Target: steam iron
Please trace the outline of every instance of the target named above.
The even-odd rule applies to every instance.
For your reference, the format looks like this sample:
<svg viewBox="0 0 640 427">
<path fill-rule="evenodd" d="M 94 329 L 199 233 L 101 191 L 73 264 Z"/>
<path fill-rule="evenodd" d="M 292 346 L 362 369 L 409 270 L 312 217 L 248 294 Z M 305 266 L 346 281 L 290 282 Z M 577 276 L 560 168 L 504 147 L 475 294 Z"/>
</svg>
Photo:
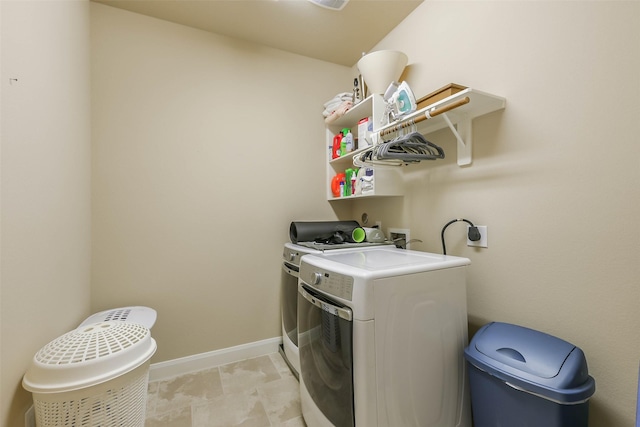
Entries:
<svg viewBox="0 0 640 427">
<path fill-rule="evenodd" d="M 397 120 L 403 116 L 415 111 L 417 107 L 415 96 L 407 83 L 404 80 L 402 83 L 392 82 L 384 94 L 383 98 L 386 103 L 386 108 L 383 120 L 387 119 L 387 123 Z"/>
<path fill-rule="evenodd" d="M 399 117 L 410 113 L 416 110 L 417 106 L 415 97 L 408 84 L 403 81 L 398 88 L 394 94 L 391 99 L 395 104 L 395 108 Z"/>
</svg>

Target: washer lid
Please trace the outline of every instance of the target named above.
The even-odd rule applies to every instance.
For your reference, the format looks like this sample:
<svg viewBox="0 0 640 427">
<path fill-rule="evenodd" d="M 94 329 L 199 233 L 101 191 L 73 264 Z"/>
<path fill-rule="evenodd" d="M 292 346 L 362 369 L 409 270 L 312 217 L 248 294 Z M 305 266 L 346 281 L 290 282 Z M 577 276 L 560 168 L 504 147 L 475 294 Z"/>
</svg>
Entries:
<svg viewBox="0 0 640 427">
<path fill-rule="evenodd" d="M 353 251 L 337 253 L 325 253 L 322 257 L 328 260 L 336 262 L 360 269 L 375 272 L 402 270 L 407 272 L 420 271 L 426 271 L 466 265 L 470 264 L 469 259 L 456 257 L 410 250 L 404 250 L 393 248 L 380 247 L 371 249 L 364 251 Z"/>
<path fill-rule="evenodd" d="M 69 332 L 52 341 L 36 353 L 23 379 L 23 387 L 28 391 L 40 393 L 50 393 L 76 390 L 102 383 L 131 371 L 149 360 L 156 350 L 156 343 L 151 337 L 149 329 L 139 324 L 119 321 L 111 321 L 92 324 Z"/>
</svg>

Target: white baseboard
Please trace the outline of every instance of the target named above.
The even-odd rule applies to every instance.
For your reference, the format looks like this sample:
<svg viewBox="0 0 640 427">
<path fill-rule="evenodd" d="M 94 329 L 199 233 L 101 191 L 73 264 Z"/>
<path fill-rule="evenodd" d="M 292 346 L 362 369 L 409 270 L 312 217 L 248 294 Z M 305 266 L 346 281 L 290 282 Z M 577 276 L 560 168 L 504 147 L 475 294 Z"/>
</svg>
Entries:
<svg viewBox="0 0 640 427">
<path fill-rule="evenodd" d="M 282 336 L 272 338 L 228 348 L 213 351 L 161 362 L 151 364 L 149 372 L 149 381 L 154 381 L 161 380 L 201 370 L 212 368 L 237 361 L 278 352 L 279 345 L 282 343 Z"/>
</svg>

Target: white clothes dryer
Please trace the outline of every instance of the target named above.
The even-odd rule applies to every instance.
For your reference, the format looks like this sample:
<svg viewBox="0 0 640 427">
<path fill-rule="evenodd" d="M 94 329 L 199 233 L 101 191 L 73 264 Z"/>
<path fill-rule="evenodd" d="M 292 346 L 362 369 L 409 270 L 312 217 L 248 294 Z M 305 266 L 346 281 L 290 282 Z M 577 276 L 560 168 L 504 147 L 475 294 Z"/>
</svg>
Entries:
<svg viewBox="0 0 640 427">
<path fill-rule="evenodd" d="M 390 243 L 383 242 L 379 243 L 362 243 L 326 244 L 307 242 L 303 242 L 299 244 L 289 243 L 284 243 L 281 278 L 281 321 L 283 341 L 279 351 L 295 376 L 299 377 L 300 365 L 299 361 L 298 340 L 297 309 L 298 301 L 298 281 L 300 261 L 303 256 L 309 254 L 322 254 L 326 251 L 350 251 L 365 250 L 382 245 L 390 245 Z"/>
<path fill-rule="evenodd" d="M 299 364 L 298 341 L 297 310 L 297 291 L 300 261 L 303 255 L 312 253 L 321 254 L 322 251 L 291 243 L 285 243 L 283 251 L 283 256 L 281 278 L 281 287 L 280 291 L 282 339 L 281 354 L 295 376 L 298 377 L 300 368 Z"/>
<path fill-rule="evenodd" d="M 463 258 L 383 247 L 362 251 L 306 255 L 301 261 L 298 290 L 298 338 L 300 365 L 300 390 L 303 416 L 308 427 L 442 427 L 471 427 L 470 403 L 463 349 L 467 345 L 466 268 L 471 262 Z"/>
</svg>

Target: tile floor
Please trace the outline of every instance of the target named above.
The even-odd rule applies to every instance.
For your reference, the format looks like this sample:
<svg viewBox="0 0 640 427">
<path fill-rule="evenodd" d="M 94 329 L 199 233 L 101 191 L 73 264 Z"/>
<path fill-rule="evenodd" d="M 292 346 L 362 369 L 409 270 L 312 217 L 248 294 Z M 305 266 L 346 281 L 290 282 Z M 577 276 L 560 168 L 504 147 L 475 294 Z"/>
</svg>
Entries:
<svg viewBox="0 0 640 427">
<path fill-rule="evenodd" d="M 235 426 L 252 427 L 306 427 L 301 414 L 298 383 L 279 353 L 274 353 L 164 380 L 150 382 L 148 392 L 146 427 L 231 427 Z"/>
</svg>

